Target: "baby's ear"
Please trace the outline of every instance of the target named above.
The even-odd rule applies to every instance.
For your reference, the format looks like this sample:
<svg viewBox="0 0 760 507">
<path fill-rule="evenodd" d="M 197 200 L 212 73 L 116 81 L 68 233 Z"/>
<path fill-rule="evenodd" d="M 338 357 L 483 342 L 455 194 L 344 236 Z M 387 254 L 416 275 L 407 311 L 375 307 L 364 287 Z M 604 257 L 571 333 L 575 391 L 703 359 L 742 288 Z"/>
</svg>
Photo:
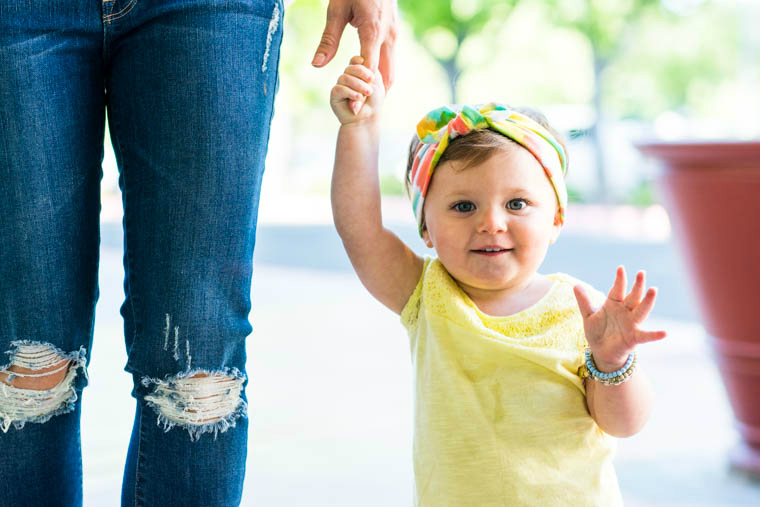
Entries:
<svg viewBox="0 0 760 507">
<path fill-rule="evenodd" d="M 433 248 L 433 245 L 428 231 L 426 226 L 423 223 L 422 230 L 422 238 L 424 242 L 428 248 Z"/>
<path fill-rule="evenodd" d="M 552 232 L 550 238 L 550 244 L 554 244 L 556 241 L 561 231 L 563 224 L 562 218 L 559 210 L 555 213 L 554 222 L 552 228 Z"/>
</svg>

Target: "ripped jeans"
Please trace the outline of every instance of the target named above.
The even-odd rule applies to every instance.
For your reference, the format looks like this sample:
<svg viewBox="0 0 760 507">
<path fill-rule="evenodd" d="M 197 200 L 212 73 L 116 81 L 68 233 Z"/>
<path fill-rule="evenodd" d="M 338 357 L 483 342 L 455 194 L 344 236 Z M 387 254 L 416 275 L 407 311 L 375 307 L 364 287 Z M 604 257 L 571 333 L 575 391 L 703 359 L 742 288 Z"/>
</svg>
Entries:
<svg viewBox="0 0 760 507">
<path fill-rule="evenodd" d="M 128 359 L 125 369 L 133 376 L 136 413 L 124 474 L 121 505 L 238 506 L 242 492 L 247 442 L 245 340 L 252 330 L 249 322 L 252 263 L 259 193 L 276 90 L 283 8 L 280 0 L 0 0 L 0 451 L 0 505 L 82 505 L 82 472 L 79 421 L 92 341 L 98 286 L 100 188 L 106 115 L 117 161 L 124 214 L 124 302 L 121 308 Z"/>
</svg>

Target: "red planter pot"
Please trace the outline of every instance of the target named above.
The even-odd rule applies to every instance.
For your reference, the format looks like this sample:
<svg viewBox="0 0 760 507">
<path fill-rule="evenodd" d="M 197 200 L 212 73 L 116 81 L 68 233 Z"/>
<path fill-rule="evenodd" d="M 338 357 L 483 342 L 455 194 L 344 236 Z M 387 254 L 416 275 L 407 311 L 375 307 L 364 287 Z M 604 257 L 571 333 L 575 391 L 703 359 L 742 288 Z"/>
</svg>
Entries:
<svg viewBox="0 0 760 507">
<path fill-rule="evenodd" d="M 696 143 L 654 143 L 640 144 L 636 147 L 646 155 L 659 160 L 663 167 L 658 180 L 672 222 L 674 234 L 697 292 L 697 302 L 731 404 L 742 441 L 729 457 L 733 466 L 760 476 L 760 142 L 730 142 Z"/>
</svg>

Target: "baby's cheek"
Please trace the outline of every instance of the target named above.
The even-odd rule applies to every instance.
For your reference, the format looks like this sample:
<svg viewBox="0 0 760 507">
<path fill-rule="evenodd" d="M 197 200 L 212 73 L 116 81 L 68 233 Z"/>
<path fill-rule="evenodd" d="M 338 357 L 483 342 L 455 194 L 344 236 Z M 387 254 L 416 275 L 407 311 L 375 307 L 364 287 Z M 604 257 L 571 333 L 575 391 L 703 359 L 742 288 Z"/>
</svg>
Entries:
<svg viewBox="0 0 760 507">
<path fill-rule="evenodd" d="M 533 235 L 521 242 L 516 249 L 516 254 L 523 263 L 534 264 L 539 264 L 546 254 L 550 244 L 549 241 L 550 237 L 546 235 Z"/>
</svg>

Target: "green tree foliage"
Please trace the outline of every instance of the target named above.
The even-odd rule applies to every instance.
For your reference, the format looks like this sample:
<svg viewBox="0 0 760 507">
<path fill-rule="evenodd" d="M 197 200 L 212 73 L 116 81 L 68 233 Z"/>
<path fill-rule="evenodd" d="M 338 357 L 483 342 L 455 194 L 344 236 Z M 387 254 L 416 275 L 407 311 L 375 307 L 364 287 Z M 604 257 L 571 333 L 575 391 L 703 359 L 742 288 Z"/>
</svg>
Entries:
<svg viewBox="0 0 760 507">
<path fill-rule="evenodd" d="M 282 79 L 287 79 L 289 87 L 288 102 L 292 110 L 300 111 L 324 108 L 328 105 L 325 90 L 329 90 L 337 77 L 335 73 L 311 67 L 311 63 L 325 25 L 328 0 L 297 0 L 285 10 L 284 31 L 279 67 Z M 347 26 L 339 47 L 339 52 L 334 60 L 341 70 L 346 65 L 345 51 L 351 44 L 351 38 L 356 39 L 354 28 Z M 332 68 L 337 68 L 331 61 Z"/>
<path fill-rule="evenodd" d="M 574 29 L 586 37 L 592 53 L 593 71 L 594 78 L 592 104 L 595 114 L 595 120 L 589 132 L 595 152 L 597 179 L 596 199 L 606 201 L 610 193 L 608 188 L 605 165 L 606 157 L 600 133 L 603 127 L 604 114 L 602 100 L 605 85 L 604 74 L 610 63 L 626 48 L 643 35 L 636 29 L 640 27 L 639 21 L 645 13 L 651 16 L 664 16 L 664 11 L 659 0 L 623 0 L 619 1 L 597 0 L 545 0 L 551 20 L 554 24 Z"/>
<path fill-rule="evenodd" d="M 438 0 L 432 1 L 410 0 L 400 0 L 398 2 L 402 17 L 411 27 L 415 37 L 444 69 L 448 77 L 452 102 L 457 102 L 457 81 L 464 68 L 459 56 L 463 44 L 469 35 L 478 33 L 490 22 L 501 19 L 506 19 L 517 0 Z"/>
<path fill-rule="evenodd" d="M 663 110 L 681 108 L 689 101 L 689 96 L 707 88 L 713 88 L 730 72 L 738 52 L 738 44 L 735 12 L 729 13 L 716 6 L 716 1 L 686 2 L 654 0 L 546 0 L 553 24 L 572 28 L 587 37 L 593 57 L 594 92 L 592 100 L 596 121 L 589 133 L 596 151 L 597 175 L 599 184 L 596 197 L 602 200 L 608 193 L 606 178 L 604 145 L 600 139 L 600 133 L 604 127 L 605 110 L 624 116 L 650 119 Z M 679 13 L 666 9 L 666 5 L 675 6 L 684 5 L 684 10 Z"/>
<path fill-rule="evenodd" d="M 712 0 L 481 0 L 398 0 L 402 23 L 409 27 L 417 42 L 446 73 L 452 102 L 457 102 L 457 83 L 461 75 L 478 77 L 481 86 L 490 87 L 489 95 L 501 96 L 490 76 L 509 76 L 509 80 L 531 83 L 508 97 L 540 97 L 547 103 L 588 102 L 594 109 L 597 123 L 585 131 L 596 150 L 598 186 L 595 193 L 583 193 L 589 201 L 610 195 L 603 162 L 609 154 L 612 165 L 615 153 L 605 154 L 601 135 L 607 119 L 632 118 L 652 121 L 665 111 L 676 111 L 686 117 L 721 117 L 737 120 L 724 113 L 741 74 L 745 73 L 745 89 L 753 90 L 752 73 L 760 75 L 757 45 L 747 44 L 756 38 L 756 23 L 746 11 L 753 0 L 747 0 L 742 11 L 731 2 Z M 358 47 L 354 31 L 348 26 L 332 71 L 314 69 L 309 65 L 324 25 L 327 0 L 298 0 L 286 11 L 285 36 L 280 67 L 288 84 L 289 108 L 301 112 L 327 109 L 326 93 L 345 61 Z M 301 114 L 298 126 L 310 132 L 325 119 L 317 114 Z M 398 41 L 396 54 L 408 52 L 408 40 Z M 505 46 L 505 40 L 521 42 L 517 55 L 513 46 Z M 408 77 L 415 68 L 396 68 Z M 564 74 L 556 73 L 559 61 Z M 491 62 L 501 59 L 497 69 Z"/>
<path fill-rule="evenodd" d="M 644 13 L 639 19 L 637 40 L 608 64 L 604 81 L 602 102 L 605 109 L 618 117 L 651 120 L 665 110 L 680 111 L 692 116 L 709 115 L 713 101 L 722 85 L 737 80 L 743 63 L 757 66 L 757 62 L 741 62 L 742 27 L 736 10 L 710 1 L 681 16 L 666 16 Z"/>
<path fill-rule="evenodd" d="M 634 39 L 638 19 L 646 12 L 661 12 L 660 0 L 542 0 L 548 19 L 557 26 L 573 29 L 586 37 L 592 52 L 593 62 L 594 90 L 592 102 L 596 113 L 596 121 L 589 132 L 596 151 L 597 166 L 598 198 L 607 195 L 604 161 L 605 157 L 599 133 L 602 111 L 601 94 L 603 86 L 603 73 L 612 60 Z M 486 24 L 500 18 L 505 20 L 518 0 L 441 0 L 433 2 L 414 0 L 398 0 L 404 18 L 412 27 L 415 37 L 440 64 L 446 71 L 449 81 L 452 102 L 456 102 L 456 85 L 464 64 L 459 57 L 460 50 L 466 38 L 482 30 Z"/>
<path fill-rule="evenodd" d="M 638 21 L 645 13 L 665 15 L 665 11 L 661 8 L 661 0 L 621 0 L 617 1 L 601 0 L 543 0 L 549 8 L 550 19 L 557 25 L 570 27 L 581 33 L 588 39 L 594 54 L 594 59 L 602 66 L 610 62 L 626 45 L 632 43 L 637 36 Z"/>
</svg>

